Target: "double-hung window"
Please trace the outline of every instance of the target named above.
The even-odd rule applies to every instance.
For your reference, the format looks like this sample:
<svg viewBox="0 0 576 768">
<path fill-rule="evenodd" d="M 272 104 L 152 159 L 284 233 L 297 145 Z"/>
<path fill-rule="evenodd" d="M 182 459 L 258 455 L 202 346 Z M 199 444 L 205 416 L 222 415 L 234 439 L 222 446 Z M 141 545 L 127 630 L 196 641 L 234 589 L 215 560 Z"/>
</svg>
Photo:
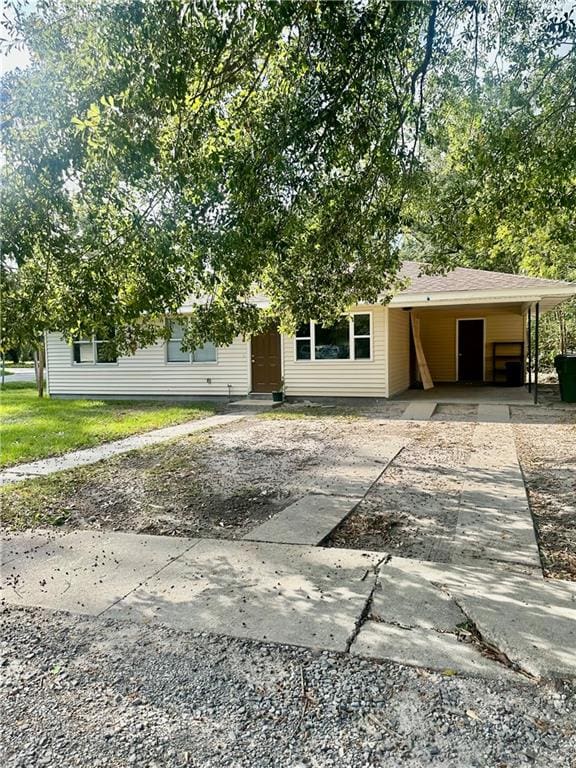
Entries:
<svg viewBox="0 0 576 768">
<path fill-rule="evenodd" d="M 117 362 L 117 355 L 114 343 L 111 338 L 104 339 L 95 337 L 89 338 L 84 338 L 75 340 L 72 345 L 73 351 L 73 360 L 75 364 L 108 364 Z"/>
<path fill-rule="evenodd" d="M 204 345 L 190 351 L 182 349 L 182 345 L 184 336 L 184 328 L 180 323 L 174 322 L 170 322 L 170 337 L 167 343 L 167 363 L 188 363 L 211 362 L 216 362 L 217 354 L 215 345 L 210 342 L 205 343 Z"/>
<path fill-rule="evenodd" d="M 342 318 L 330 326 L 326 326 L 313 322 L 306 323 L 296 331 L 296 360 L 300 361 L 309 360 L 319 361 L 328 360 L 370 360 L 372 343 L 372 322 L 371 313 L 358 313 Z"/>
</svg>

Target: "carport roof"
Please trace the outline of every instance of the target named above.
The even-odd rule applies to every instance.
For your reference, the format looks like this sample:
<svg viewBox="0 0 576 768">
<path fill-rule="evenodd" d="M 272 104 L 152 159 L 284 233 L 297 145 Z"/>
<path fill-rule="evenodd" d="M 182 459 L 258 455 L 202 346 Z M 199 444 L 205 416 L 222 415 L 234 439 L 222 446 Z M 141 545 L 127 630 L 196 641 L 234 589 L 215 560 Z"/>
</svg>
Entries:
<svg viewBox="0 0 576 768">
<path fill-rule="evenodd" d="M 425 274 L 426 265 L 413 261 L 404 261 L 399 275 L 409 283 L 389 302 L 393 306 L 416 306 L 503 302 L 519 302 L 529 304 L 542 301 L 545 309 L 549 309 L 564 300 L 576 294 L 576 283 L 538 278 L 521 275 L 459 267 L 443 274 Z"/>
</svg>

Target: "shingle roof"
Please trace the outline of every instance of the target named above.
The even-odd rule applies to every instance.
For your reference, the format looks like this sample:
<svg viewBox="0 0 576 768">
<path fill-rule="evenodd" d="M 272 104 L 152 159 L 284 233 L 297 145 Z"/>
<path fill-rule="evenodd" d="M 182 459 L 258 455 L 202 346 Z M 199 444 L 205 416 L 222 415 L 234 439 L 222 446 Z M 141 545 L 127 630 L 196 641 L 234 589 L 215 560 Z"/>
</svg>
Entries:
<svg viewBox="0 0 576 768">
<path fill-rule="evenodd" d="M 533 288 L 537 291 L 544 288 L 548 289 L 572 286 L 576 288 L 576 284 L 563 281 L 535 278 L 527 276 L 482 270 L 458 267 L 448 273 L 440 275 L 434 275 L 420 274 L 426 266 L 414 261 L 404 261 L 400 274 L 403 278 L 409 278 L 410 282 L 409 286 L 398 294 L 432 293 L 441 292 L 470 291 L 529 289 Z"/>
</svg>

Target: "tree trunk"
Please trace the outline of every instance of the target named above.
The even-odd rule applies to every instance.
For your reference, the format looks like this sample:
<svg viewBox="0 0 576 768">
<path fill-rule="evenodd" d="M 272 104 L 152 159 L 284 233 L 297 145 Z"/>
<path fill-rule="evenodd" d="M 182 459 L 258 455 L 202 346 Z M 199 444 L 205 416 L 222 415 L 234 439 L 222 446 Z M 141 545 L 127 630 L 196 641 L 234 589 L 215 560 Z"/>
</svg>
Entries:
<svg viewBox="0 0 576 768">
<path fill-rule="evenodd" d="M 44 395 L 44 378 L 45 356 L 44 344 L 42 342 L 34 351 L 34 362 L 36 383 L 38 395 L 41 399 Z"/>
</svg>

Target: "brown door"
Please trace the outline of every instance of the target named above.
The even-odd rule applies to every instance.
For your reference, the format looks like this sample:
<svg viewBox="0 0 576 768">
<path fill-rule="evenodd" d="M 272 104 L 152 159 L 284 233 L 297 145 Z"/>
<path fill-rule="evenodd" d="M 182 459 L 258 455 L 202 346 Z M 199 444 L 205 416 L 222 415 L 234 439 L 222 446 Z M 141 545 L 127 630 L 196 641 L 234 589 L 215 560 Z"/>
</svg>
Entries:
<svg viewBox="0 0 576 768">
<path fill-rule="evenodd" d="M 252 337 L 251 342 L 252 388 L 253 392 L 269 393 L 278 390 L 281 385 L 281 345 L 279 332 L 272 330 Z"/>
</svg>

